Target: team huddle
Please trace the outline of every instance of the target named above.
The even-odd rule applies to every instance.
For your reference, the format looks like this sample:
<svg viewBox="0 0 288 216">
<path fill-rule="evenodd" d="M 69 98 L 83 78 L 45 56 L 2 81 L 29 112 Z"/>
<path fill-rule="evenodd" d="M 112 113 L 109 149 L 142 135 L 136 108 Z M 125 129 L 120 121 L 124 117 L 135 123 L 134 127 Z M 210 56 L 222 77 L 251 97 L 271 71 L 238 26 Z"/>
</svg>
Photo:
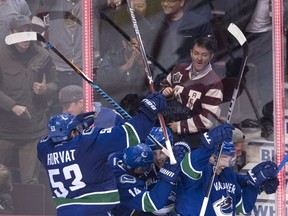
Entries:
<svg viewBox="0 0 288 216">
<path fill-rule="evenodd" d="M 177 162 L 176 164 L 170 164 L 170 160 L 161 150 L 157 142 L 165 146 L 165 140 L 162 128 L 155 126 L 157 115 L 167 107 L 166 100 L 161 93 L 153 93 L 141 102 L 138 112 L 135 116 L 123 124 L 108 128 L 98 128 L 93 125 L 96 116 L 93 112 L 80 114 L 76 117 L 66 113 L 53 116 L 48 123 L 49 135 L 41 139 L 38 145 L 38 157 L 48 174 L 51 188 L 58 215 L 116 215 L 181 215 L 185 216 L 194 215 L 199 215 L 212 173 L 216 173 L 212 186 L 207 206 L 205 210 L 205 215 L 234 215 L 238 212 L 249 213 L 255 204 L 258 194 L 264 191 L 268 194 L 275 193 L 279 182 L 276 176 L 278 171 L 276 163 L 269 161 L 265 161 L 258 164 L 245 175 L 241 175 L 234 172 L 233 167 L 235 163 L 235 148 L 232 142 L 233 126 L 227 123 L 217 126 L 200 136 L 201 147 L 191 151 L 189 143 L 183 142 L 177 142 L 173 144 L 173 152 Z M 171 132 L 167 129 L 170 141 L 173 142 Z M 219 146 L 222 146 L 221 155 L 217 154 Z M 150 138 L 151 134 L 157 141 Z M 217 162 L 216 170 L 213 170 Z"/>
</svg>

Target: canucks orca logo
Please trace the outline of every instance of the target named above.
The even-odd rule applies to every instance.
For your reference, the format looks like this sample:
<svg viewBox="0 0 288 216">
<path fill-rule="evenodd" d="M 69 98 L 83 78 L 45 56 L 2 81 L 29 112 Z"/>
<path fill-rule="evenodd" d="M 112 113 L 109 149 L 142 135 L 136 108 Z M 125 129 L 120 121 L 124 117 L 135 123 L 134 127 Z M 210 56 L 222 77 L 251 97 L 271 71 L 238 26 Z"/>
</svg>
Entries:
<svg viewBox="0 0 288 216">
<path fill-rule="evenodd" d="M 124 183 L 135 184 L 136 182 L 136 178 L 132 176 L 127 174 L 123 174 L 122 176 L 121 174 L 119 181 L 121 182 L 119 183 L 126 184 Z"/>
<path fill-rule="evenodd" d="M 232 197 L 229 196 L 227 197 L 222 196 L 220 199 L 213 203 L 213 207 L 216 214 L 217 215 L 221 215 L 226 216 L 230 215 L 232 216 L 233 214 L 233 202 Z"/>
</svg>

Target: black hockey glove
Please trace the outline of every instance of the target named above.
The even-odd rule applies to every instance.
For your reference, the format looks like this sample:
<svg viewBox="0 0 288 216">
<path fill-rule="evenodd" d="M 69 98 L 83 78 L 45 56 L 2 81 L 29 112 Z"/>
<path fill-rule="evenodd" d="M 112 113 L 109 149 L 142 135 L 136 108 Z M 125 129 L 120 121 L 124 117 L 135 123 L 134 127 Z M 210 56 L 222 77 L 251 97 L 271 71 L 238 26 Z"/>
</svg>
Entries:
<svg viewBox="0 0 288 216">
<path fill-rule="evenodd" d="M 271 194 L 275 193 L 279 184 L 279 181 L 277 177 L 271 179 L 269 179 L 264 182 L 261 186 L 260 191 L 261 189 L 261 193 L 263 191 L 267 194 Z"/>
<path fill-rule="evenodd" d="M 248 183 L 261 190 L 261 188 L 260 188 L 265 181 L 273 179 L 276 177 L 278 169 L 277 170 L 277 166 L 274 162 L 270 161 L 265 161 L 256 165 L 255 167 L 248 171 L 248 173 L 247 173 L 249 178 Z"/>
<path fill-rule="evenodd" d="M 178 176 L 181 170 L 181 168 L 180 164 L 184 157 L 186 153 L 191 151 L 189 146 L 187 143 L 183 142 L 178 142 L 174 145 L 173 149 L 173 153 L 177 162 L 175 165 L 171 165 L 169 159 L 167 159 L 164 165 L 160 170 L 159 172 L 159 176 L 162 180 L 174 185 L 176 185 L 178 181 Z"/>
<path fill-rule="evenodd" d="M 231 125 L 227 123 L 224 124 L 220 125 L 207 132 L 204 133 L 200 138 L 200 139 L 205 146 L 209 149 L 213 149 L 214 147 L 219 145 L 223 143 L 223 141 L 231 142 L 232 138 L 232 130 L 236 129 Z"/>
<path fill-rule="evenodd" d="M 139 111 L 143 112 L 148 118 L 154 121 L 156 118 L 158 113 L 159 113 L 164 110 L 167 106 L 166 100 L 162 94 L 162 93 L 155 92 L 147 96 L 147 98 L 143 99 L 141 102 L 139 109 Z"/>
</svg>

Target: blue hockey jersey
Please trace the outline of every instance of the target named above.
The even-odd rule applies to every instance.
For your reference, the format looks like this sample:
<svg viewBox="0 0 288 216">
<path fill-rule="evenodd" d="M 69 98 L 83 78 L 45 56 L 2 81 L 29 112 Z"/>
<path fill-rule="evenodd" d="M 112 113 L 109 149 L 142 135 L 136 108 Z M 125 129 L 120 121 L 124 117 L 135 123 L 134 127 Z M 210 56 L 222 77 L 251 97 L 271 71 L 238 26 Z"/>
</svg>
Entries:
<svg viewBox="0 0 288 216">
<path fill-rule="evenodd" d="M 146 138 L 154 124 L 155 123 L 148 118 L 142 113 L 140 113 L 123 125 L 105 129 L 93 128 L 83 131 L 83 133 L 66 142 L 55 145 L 48 137 L 42 138 L 37 147 L 39 159 L 45 168 L 48 175 L 54 201 L 56 205 L 58 215 L 82 215 L 103 215 L 119 202 L 119 195 L 113 173 L 107 162 L 108 156 L 112 153 L 137 144 Z"/>
<path fill-rule="evenodd" d="M 154 212 L 145 212 L 141 211 L 141 212 L 137 211 L 137 215 L 142 216 L 146 216 L 161 215 L 170 216 L 175 215 L 173 209 L 174 211 L 174 204 L 175 198 L 176 196 L 174 191 L 176 187 L 174 186 L 169 196 L 166 204 L 160 209 Z M 145 182 L 145 188 L 150 191 L 157 183 L 159 180 L 158 171 L 159 173 L 159 168 L 154 164 L 153 163 L 152 169 L 147 173 L 145 173 L 138 178 Z M 120 203 L 120 205 L 119 205 L 111 211 L 112 215 L 117 216 L 129 216 L 134 214 L 135 210 L 136 209 L 132 209 L 125 206 Z"/>
<path fill-rule="evenodd" d="M 212 174 L 212 165 L 209 161 L 210 156 L 212 155 L 214 150 L 210 150 L 203 146 L 187 154 L 181 163 L 181 179 L 177 187 L 175 207 L 178 214 L 188 216 L 199 216 L 205 194 L 208 188 L 209 181 Z M 220 175 L 216 175 L 213 184 L 207 206 L 205 215 L 209 216 L 218 215 L 235 215 L 236 210 L 245 214 L 251 211 L 255 204 L 258 194 L 258 190 L 251 185 L 247 184 L 247 180 L 246 176 L 235 173 L 232 168 L 228 167 L 223 169 Z"/>
<path fill-rule="evenodd" d="M 109 159 L 109 163 L 113 170 L 114 175 L 115 175 L 120 196 L 121 205 L 129 209 L 138 211 L 147 212 L 153 212 L 158 210 L 162 208 L 167 202 L 170 193 L 172 189 L 172 185 L 171 184 L 161 180 L 161 178 L 154 186 L 152 190 L 148 190 L 146 186 L 145 180 L 139 178 L 134 176 L 130 173 L 125 170 L 122 165 L 122 161 L 123 153 L 119 152 L 112 155 Z M 116 215 L 124 215 L 123 213 L 119 213 Z"/>
</svg>

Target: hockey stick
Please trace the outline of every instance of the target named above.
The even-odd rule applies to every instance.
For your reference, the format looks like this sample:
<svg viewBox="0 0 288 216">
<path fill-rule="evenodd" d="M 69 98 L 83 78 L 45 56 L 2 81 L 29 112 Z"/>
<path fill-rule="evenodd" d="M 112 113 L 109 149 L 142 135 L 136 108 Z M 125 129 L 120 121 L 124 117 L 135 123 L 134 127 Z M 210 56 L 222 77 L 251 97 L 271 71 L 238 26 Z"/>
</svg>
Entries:
<svg viewBox="0 0 288 216">
<path fill-rule="evenodd" d="M 74 64 L 69 60 L 45 38 L 40 34 L 36 32 L 20 32 L 18 33 L 11 34 L 7 36 L 6 35 L 5 42 L 7 45 L 11 45 L 17 43 L 27 41 L 39 41 L 44 43 L 47 47 L 48 48 L 52 50 L 62 59 L 75 71 L 86 81 L 101 95 L 104 99 L 114 107 L 116 111 L 120 113 L 121 116 L 126 119 L 130 119 L 132 117 L 119 105 L 105 92 L 98 86 L 88 77 Z M 169 157 L 170 155 L 169 151 L 150 134 L 149 133 L 149 138 L 151 138 L 153 142 L 155 142 L 165 154 Z"/>
<path fill-rule="evenodd" d="M 47 45 L 46 46 L 52 50 L 62 59 L 73 69 L 86 81 L 106 100 L 126 119 L 129 119 L 129 117 L 125 111 L 108 95 L 99 87 L 93 83 L 93 81 L 88 77 L 74 64 L 69 60 L 58 50 L 48 41 L 40 34 L 36 32 L 21 32 L 19 33 L 11 34 L 7 36 L 6 35 L 5 41 L 7 45 L 9 45 L 25 41 L 38 41 L 42 42 Z"/>
<path fill-rule="evenodd" d="M 227 30 L 231 33 L 243 48 L 243 58 L 242 60 L 240 73 L 239 75 L 237 87 L 234 89 L 232 97 L 228 111 L 227 119 L 227 123 L 229 123 L 231 119 L 232 114 L 235 104 L 239 90 L 241 82 L 245 68 L 248 56 L 248 45 L 247 40 L 243 33 L 235 24 L 231 23 L 230 24 Z M 223 147 L 222 143 L 218 148 L 219 148 L 218 152 L 216 154 L 216 162 L 213 166 L 213 173 L 209 181 L 208 188 L 205 195 L 202 205 L 200 213 L 200 216 L 204 216 L 206 211 L 206 209 L 209 199 L 215 177 L 218 166 L 219 158 L 221 155 Z"/>
<path fill-rule="evenodd" d="M 150 68 L 148 64 L 148 59 L 147 59 L 144 47 L 142 40 L 134 11 L 134 10 L 131 5 L 131 1 L 129 0 L 127 0 L 128 9 L 131 17 L 132 25 L 136 35 L 137 40 L 139 45 L 140 51 L 144 66 L 144 68 L 151 92 L 155 92 L 155 88 L 154 88 L 152 76 Z M 161 113 L 159 114 L 158 115 L 159 121 L 163 131 L 165 139 L 166 146 L 169 153 L 170 163 L 171 164 L 176 164 L 177 162 L 174 156 L 172 149 L 171 143 L 168 137 L 168 132 L 167 134 L 166 126 L 163 115 Z"/>
<path fill-rule="evenodd" d="M 288 154 L 286 154 L 286 155 L 278 166 L 277 169 L 278 167 L 278 172 L 277 173 L 282 169 L 288 160 Z"/>
</svg>

